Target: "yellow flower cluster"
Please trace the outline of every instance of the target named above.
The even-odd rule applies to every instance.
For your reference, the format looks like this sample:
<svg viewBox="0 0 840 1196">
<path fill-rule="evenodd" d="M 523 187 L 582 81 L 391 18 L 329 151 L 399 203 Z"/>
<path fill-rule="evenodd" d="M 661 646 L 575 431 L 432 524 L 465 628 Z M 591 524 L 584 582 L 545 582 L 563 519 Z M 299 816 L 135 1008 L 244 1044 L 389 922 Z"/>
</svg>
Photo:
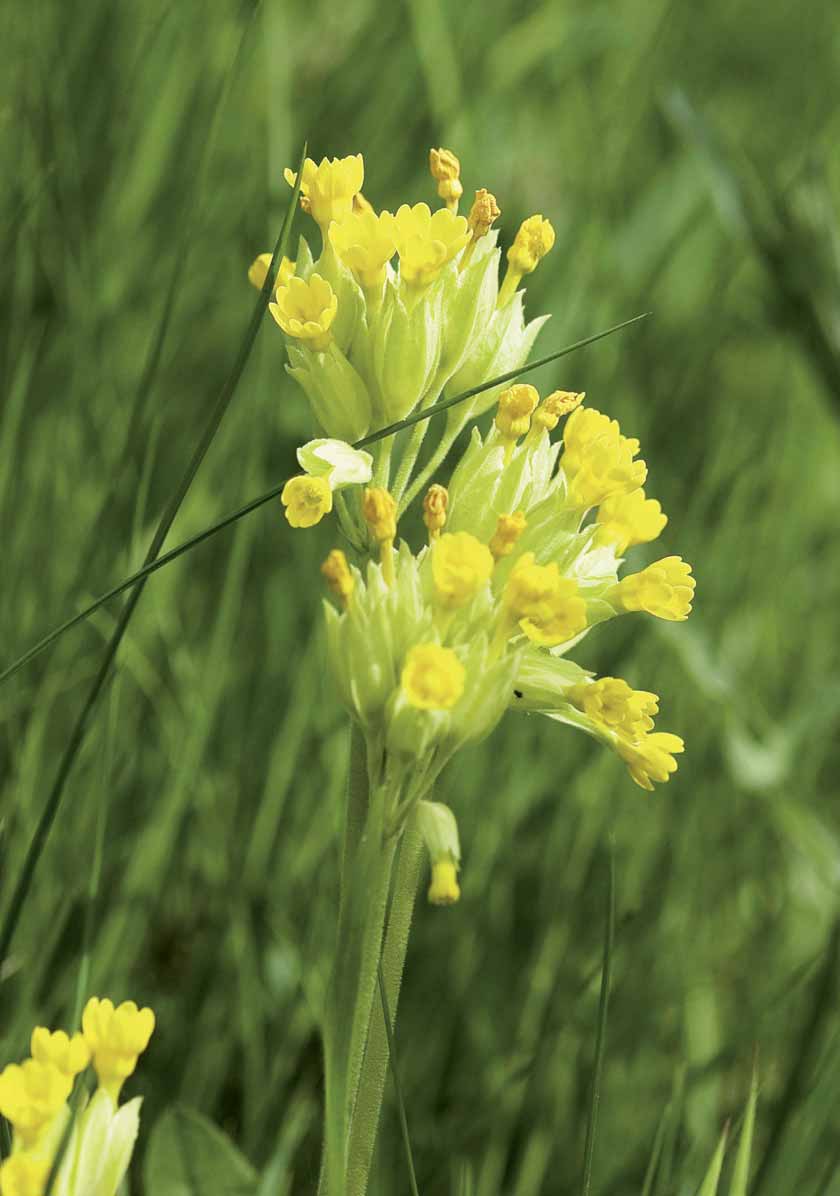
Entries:
<svg viewBox="0 0 840 1196">
<path fill-rule="evenodd" d="M 8 1064 L 0 1074 L 0 1112 L 13 1128 L 13 1153 L 0 1168 L 0 1196 L 41 1196 L 69 1115 L 67 1104 L 76 1077 L 92 1063 L 101 1087 L 88 1109 L 107 1101 L 108 1107 L 90 1118 L 84 1106 L 76 1121 L 59 1174 L 59 1189 L 71 1196 L 113 1196 L 129 1161 L 137 1123 L 137 1101 L 118 1111 L 117 1104 L 123 1083 L 136 1067 L 138 1057 L 146 1048 L 154 1028 L 154 1014 L 127 1001 L 115 1008 L 111 1001 L 91 998 L 83 1011 L 82 1032 L 73 1035 L 36 1026 L 31 1037 L 31 1057 L 20 1064 Z M 98 1181 L 106 1173 L 113 1185 L 107 1192 Z"/>
<path fill-rule="evenodd" d="M 653 731 L 654 715 L 658 713 L 659 701 L 657 695 L 646 691 L 635 691 L 622 679 L 607 677 L 573 687 L 568 696 L 570 701 L 590 718 L 596 729 L 615 749 L 628 766 L 632 779 L 643 788 L 652 790 L 655 782 L 666 782 L 677 767 L 674 755 L 684 751 L 683 739 L 673 734 Z"/>
<path fill-rule="evenodd" d="M 613 496 L 632 493 L 644 484 L 648 468 L 642 460 L 634 460 L 640 450 L 638 441 L 623 436 L 616 421 L 591 408 L 580 407 L 568 418 L 565 429 L 562 467 L 567 483 L 570 504 L 583 510 L 593 507 Z"/>
</svg>

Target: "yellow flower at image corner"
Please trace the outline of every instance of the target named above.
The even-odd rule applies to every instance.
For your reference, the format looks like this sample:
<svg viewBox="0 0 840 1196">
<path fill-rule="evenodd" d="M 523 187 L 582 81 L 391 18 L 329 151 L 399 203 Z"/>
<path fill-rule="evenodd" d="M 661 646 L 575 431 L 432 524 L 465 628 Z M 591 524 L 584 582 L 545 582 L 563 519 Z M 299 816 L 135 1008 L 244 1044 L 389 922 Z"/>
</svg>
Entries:
<svg viewBox="0 0 840 1196">
<path fill-rule="evenodd" d="M 468 532 L 444 533 L 435 541 L 432 551 L 432 572 L 437 596 L 442 606 L 450 610 L 458 609 L 470 601 L 491 576 L 494 566 L 494 558 L 489 548 Z"/>
<path fill-rule="evenodd" d="M 409 651 L 401 675 L 401 687 L 409 704 L 417 709 L 426 710 L 440 710 L 451 709 L 463 694 L 465 682 L 465 668 L 454 651 L 434 643 L 414 645 Z"/>
<path fill-rule="evenodd" d="M 71 1037 L 62 1029 L 51 1033 L 46 1027 L 37 1027 L 32 1031 L 30 1050 L 32 1058 L 40 1063 L 51 1064 L 61 1072 L 72 1078 L 87 1068 L 91 1060 L 90 1050 L 82 1034 L 76 1033 Z"/>
<path fill-rule="evenodd" d="M 373 290 L 381 286 L 386 276 L 386 265 L 396 252 L 395 220 L 391 213 L 384 211 L 378 214 L 372 210 L 352 211 L 329 226 L 329 238 L 338 256 L 366 290 Z"/>
<path fill-rule="evenodd" d="M 446 263 L 453 259 L 467 243 L 469 234 L 466 218 L 453 214 L 447 207 L 432 212 L 426 203 L 418 203 L 413 206 L 402 205 L 394 216 L 396 245 L 400 260 L 400 276 L 409 285 L 421 287 L 431 283 Z"/>
<path fill-rule="evenodd" d="M 652 791 L 655 783 L 665 783 L 677 769 L 677 763 L 673 755 L 684 752 L 684 742 L 679 736 L 665 732 L 655 732 L 641 736 L 637 741 L 630 741 L 618 736 L 615 741 L 615 749 L 627 765 L 632 779 L 642 788 Z"/>
<path fill-rule="evenodd" d="M 281 494 L 281 501 L 284 506 L 286 519 L 292 528 L 309 528 L 319 523 L 322 518 L 332 510 L 333 503 L 332 492 L 328 478 L 323 476 L 298 475 L 287 481 Z"/>
<path fill-rule="evenodd" d="M 574 580 L 561 577 L 556 563 L 541 565 L 535 564 L 534 553 L 524 553 L 516 563 L 506 583 L 503 600 L 506 615 L 532 642 L 546 646 L 553 646 L 565 642 L 585 629 L 587 625 L 586 605 Z"/>
<path fill-rule="evenodd" d="M 642 611 L 669 621 L 685 621 L 691 611 L 696 583 L 691 571 L 691 566 L 678 556 L 670 556 L 656 562 L 639 572 L 625 577 L 605 595 L 607 601 L 613 602 L 626 611 Z"/>
<path fill-rule="evenodd" d="M 140 1008 L 132 1001 L 126 1001 L 115 1007 L 111 1000 L 93 997 L 86 1004 L 82 1017 L 82 1029 L 85 1040 L 90 1049 L 94 1067 L 100 1084 L 116 1103 L 124 1081 L 134 1072 L 139 1055 L 145 1051 L 155 1027 L 154 1012 L 149 1007 Z"/>
<path fill-rule="evenodd" d="M 272 259 L 272 253 L 262 253 L 254 260 L 248 271 L 248 281 L 258 290 L 262 290 Z M 275 287 L 285 285 L 295 273 L 295 262 L 284 256 L 280 262 L 275 281 Z"/>
<path fill-rule="evenodd" d="M 49 1160 L 37 1159 L 22 1153 L 16 1153 L 5 1160 L 0 1168 L 0 1196 L 43 1196 L 52 1164 Z"/>
<path fill-rule="evenodd" d="M 568 694 L 569 701 L 594 721 L 615 734 L 634 740 L 643 736 L 654 729 L 654 715 L 658 714 L 659 700 L 655 693 L 633 690 L 622 678 L 604 677 L 592 682 L 579 684 L 571 689 Z"/>
<path fill-rule="evenodd" d="M 563 440 L 563 452 L 560 463 L 568 484 L 568 500 L 575 506 L 585 509 L 595 506 L 616 494 L 627 494 L 641 487 L 647 478 L 647 467 L 644 461 L 634 459 L 639 450 L 639 441 L 622 435 L 617 421 L 592 408 L 578 407 L 569 417 L 565 426 Z"/>
<path fill-rule="evenodd" d="M 273 303 L 269 302 L 269 310 L 277 323 L 288 336 L 307 342 L 312 351 L 321 352 L 327 348 L 331 339 L 331 327 L 337 312 L 338 300 L 329 282 L 315 272 L 305 281 L 295 276 L 291 277 L 286 284 L 277 287 Z"/>
<path fill-rule="evenodd" d="M 364 180 L 364 162 L 361 153 L 340 159 L 323 159 L 317 164 L 309 157 L 304 162 L 301 184 L 301 207 L 310 212 L 325 234 L 331 221 L 340 220 L 353 209 L 354 200 L 361 191 Z M 296 182 L 296 172 L 287 167 L 284 171 L 284 178 L 292 188 Z"/>
<path fill-rule="evenodd" d="M 597 515 L 598 530 L 597 539 L 599 543 L 614 545 L 618 554 L 625 552 L 628 548 L 653 541 L 660 535 L 668 520 L 657 500 L 646 498 L 644 489 L 640 488 L 627 494 L 612 495 L 601 503 Z"/>
<path fill-rule="evenodd" d="M 531 422 L 531 417 L 539 403 L 539 394 L 534 386 L 527 384 L 515 384 L 502 391 L 499 397 L 497 413 L 495 417 L 495 427 L 504 439 L 513 442 L 528 432 Z"/>
<path fill-rule="evenodd" d="M 69 1096 L 72 1088 L 72 1078 L 52 1064 L 29 1059 L 22 1064 L 8 1064 L 0 1074 L 0 1113 L 11 1123 L 24 1145 L 30 1145 L 36 1141 L 40 1133 L 52 1120 Z"/>
</svg>

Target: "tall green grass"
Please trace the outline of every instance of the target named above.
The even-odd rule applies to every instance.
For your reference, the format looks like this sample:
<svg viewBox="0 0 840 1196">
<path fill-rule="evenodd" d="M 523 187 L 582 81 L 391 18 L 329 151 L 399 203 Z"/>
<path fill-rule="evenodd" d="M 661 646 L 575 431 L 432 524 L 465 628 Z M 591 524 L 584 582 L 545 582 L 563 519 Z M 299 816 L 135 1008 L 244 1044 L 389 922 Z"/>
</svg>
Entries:
<svg viewBox="0 0 840 1196">
<path fill-rule="evenodd" d="M 687 753 L 668 788 L 643 797 L 598 746 L 533 719 L 510 717 L 490 742 L 459 757 L 443 783 L 465 843 L 464 899 L 451 911 L 419 910 L 402 994 L 396 1051 L 420 1193 L 580 1193 L 600 987 L 608 836 L 615 840 L 616 930 L 592 1191 L 610 1195 L 696 1193 L 727 1118 L 733 1122 L 720 1190 L 727 1194 L 756 1046 L 762 1087 L 752 1164 L 761 1196 L 832 1196 L 837 1184 L 837 978 L 828 949 L 836 912 L 840 827 L 837 815 L 840 573 L 837 295 L 836 16 L 828 3 L 794 10 L 718 0 L 703 8 L 628 0 L 613 5 L 316 3 L 76 5 L 41 0 L 0 10 L 6 68 L 0 81 L 0 229 L 5 265 L 0 293 L 0 643 L 3 668 L 44 633 L 138 565 L 233 362 L 254 301 L 244 269 L 276 237 L 289 196 L 281 175 L 308 136 L 312 153 L 365 153 L 368 197 L 381 206 L 434 196 L 424 161 L 430 144 L 451 145 L 462 157 L 466 185 L 497 193 L 505 239 L 532 210 L 551 216 L 558 245 L 529 284 L 529 310 L 554 312 L 537 353 L 651 308 L 650 321 L 545 370 L 545 384 L 578 388 L 642 440 L 654 493 L 671 517 L 662 542 L 694 563 L 699 601 L 687 626 L 611 625 L 587 642 L 586 664 L 662 694 L 662 725 L 686 735 Z M 320 635 L 318 564 L 332 544 L 328 527 L 292 534 L 271 502 L 151 577 L 67 791 L 0 980 L 4 1058 L 19 1058 L 33 1022 L 69 1023 L 88 943 L 90 990 L 153 1004 L 160 1027 L 134 1088 L 145 1093 L 144 1132 L 175 1098 L 214 1118 L 282 1192 L 312 1192 L 317 1181 L 322 1083 L 317 1021 L 333 941 L 346 728 L 326 674 Z M 3 914 L 61 755 L 120 612 L 109 605 L 0 688 Z M 172 530 L 179 542 L 284 479 L 309 428 L 303 400 L 283 374 L 280 336 L 263 327 L 232 407 Z M 386 1112 L 374 1191 L 410 1191 L 394 1104 Z M 99 828 L 104 833 L 101 882 L 91 899 L 89 880 Z"/>
</svg>

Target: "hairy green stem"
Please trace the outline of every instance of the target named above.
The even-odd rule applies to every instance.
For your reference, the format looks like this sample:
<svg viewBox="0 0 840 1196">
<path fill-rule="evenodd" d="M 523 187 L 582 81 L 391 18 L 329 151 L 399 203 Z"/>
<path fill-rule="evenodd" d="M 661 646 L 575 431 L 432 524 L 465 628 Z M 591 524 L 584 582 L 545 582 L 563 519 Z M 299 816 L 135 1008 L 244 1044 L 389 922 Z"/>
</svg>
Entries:
<svg viewBox="0 0 840 1196">
<path fill-rule="evenodd" d="M 397 472 L 392 491 L 393 498 L 399 503 L 417 459 L 428 429 L 428 422 L 424 422 L 415 425 L 411 433 Z"/>
<path fill-rule="evenodd" d="M 464 426 L 464 421 L 455 421 L 452 425 L 448 422 L 439 442 L 427 464 L 414 481 L 405 496 L 400 500 L 398 514 L 402 515 L 417 495 L 427 484 L 445 459 Z"/>
<path fill-rule="evenodd" d="M 350 1127 L 347 1179 L 347 1196 L 365 1196 L 372 1162 L 389 1060 L 389 1036 L 381 1004 L 375 998 L 371 1008 L 366 1051 Z M 423 856 L 421 835 L 417 823 L 416 814 L 411 814 L 403 835 L 396 872 L 393 897 L 382 956 L 381 965 L 392 1031 L 395 1023 L 415 899 Z"/>
</svg>

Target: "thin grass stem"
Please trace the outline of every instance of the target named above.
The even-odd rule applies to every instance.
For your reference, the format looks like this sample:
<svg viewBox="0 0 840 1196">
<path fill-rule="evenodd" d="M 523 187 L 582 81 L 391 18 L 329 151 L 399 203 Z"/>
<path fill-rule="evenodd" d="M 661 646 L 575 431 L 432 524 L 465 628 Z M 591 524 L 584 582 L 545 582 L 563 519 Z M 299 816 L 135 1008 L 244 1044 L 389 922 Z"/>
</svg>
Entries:
<svg viewBox="0 0 840 1196">
<path fill-rule="evenodd" d="M 615 928 L 615 866 L 613 846 L 609 846 L 609 872 L 606 919 L 601 982 L 591 1099 L 585 1140 L 582 1196 L 590 1196 L 591 1184 L 604 1062 Z"/>
</svg>

